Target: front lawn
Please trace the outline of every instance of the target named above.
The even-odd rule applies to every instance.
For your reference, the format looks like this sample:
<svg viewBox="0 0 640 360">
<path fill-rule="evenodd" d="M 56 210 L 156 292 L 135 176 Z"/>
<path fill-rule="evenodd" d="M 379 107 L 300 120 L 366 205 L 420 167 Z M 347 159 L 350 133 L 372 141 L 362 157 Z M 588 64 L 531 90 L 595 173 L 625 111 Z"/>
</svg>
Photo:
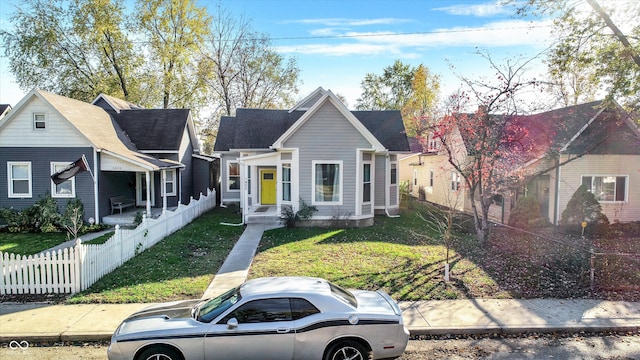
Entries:
<svg viewBox="0 0 640 360">
<path fill-rule="evenodd" d="M 46 233 L 18 233 L 0 232 L 0 251 L 10 253 L 25 255 L 30 255 L 37 254 L 48 249 L 56 246 L 68 240 L 66 232 Z"/>
<path fill-rule="evenodd" d="M 595 281 L 593 291 L 590 285 L 590 240 L 554 233 L 552 228 L 542 229 L 539 236 L 527 235 L 514 230 L 498 227 L 493 228 L 491 239 L 484 247 L 478 245 L 472 233 L 458 233 L 450 251 L 451 281 L 445 283 L 443 276 L 446 250 L 438 234 L 430 233 L 426 224 L 416 213 L 434 211 L 430 206 L 417 204 L 410 209 L 403 209 L 400 218 L 375 217 L 375 226 L 355 229 L 283 228 L 265 232 L 250 270 L 249 277 L 300 275 L 322 277 L 349 288 L 383 289 L 399 300 L 422 300 L 484 298 L 588 298 L 635 301 L 640 300 L 640 260 L 638 256 L 625 257 L 595 256 Z M 241 217 L 233 210 L 216 208 L 128 262 L 96 283 L 88 290 L 69 299 L 68 303 L 97 302 L 117 303 L 138 302 L 158 302 L 201 297 L 245 227 L 223 226 L 220 222 L 239 223 Z M 640 241 L 636 238 L 610 238 L 608 250 L 601 239 L 592 243 L 599 250 L 640 254 Z"/>
<path fill-rule="evenodd" d="M 135 257 L 116 270 L 102 278 L 87 290 L 70 298 L 66 303 L 120 303 L 168 301 L 201 297 L 235 243 L 245 228 L 220 225 L 221 222 L 237 223 L 241 220 L 239 215 L 227 209 L 217 208 L 204 214 L 182 229 L 169 236 L 154 246 Z"/>
</svg>

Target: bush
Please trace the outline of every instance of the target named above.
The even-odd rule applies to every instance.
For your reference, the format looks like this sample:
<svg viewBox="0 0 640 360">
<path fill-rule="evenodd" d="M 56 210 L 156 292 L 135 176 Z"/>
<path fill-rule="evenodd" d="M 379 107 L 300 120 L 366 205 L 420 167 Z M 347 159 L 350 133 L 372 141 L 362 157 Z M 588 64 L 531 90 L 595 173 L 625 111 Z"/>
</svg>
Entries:
<svg viewBox="0 0 640 360">
<path fill-rule="evenodd" d="M 33 229 L 36 231 L 47 232 L 53 232 L 53 229 L 61 226 L 62 217 L 58 210 L 58 206 L 56 200 L 52 198 L 50 194 L 46 193 L 30 208 L 23 210 L 28 212 L 31 216 Z"/>
<path fill-rule="evenodd" d="M 582 184 L 574 193 L 571 198 L 562 214 L 560 223 L 567 232 L 582 234 L 581 222 L 586 222 L 587 226 L 585 230 L 586 233 L 594 234 L 606 232 L 609 224 L 609 220 L 602 212 L 602 208 L 600 204 L 593 194 L 587 190 L 588 189 Z"/>
<path fill-rule="evenodd" d="M 543 224 L 545 221 L 542 217 L 538 200 L 532 196 L 524 196 L 517 201 L 514 209 L 509 216 L 509 225 L 520 228 L 527 229 Z"/>
<path fill-rule="evenodd" d="M 314 206 L 310 206 L 305 203 L 304 200 L 300 199 L 300 209 L 295 213 L 293 212 L 293 208 L 289 206 L 283 206 L 281 212 L 281 223 L 289 228 L 294 228 L 298 220 L 306 220 L 312 217 L 313 213 L 317 212 L 317 208 Z"/>
</svg>

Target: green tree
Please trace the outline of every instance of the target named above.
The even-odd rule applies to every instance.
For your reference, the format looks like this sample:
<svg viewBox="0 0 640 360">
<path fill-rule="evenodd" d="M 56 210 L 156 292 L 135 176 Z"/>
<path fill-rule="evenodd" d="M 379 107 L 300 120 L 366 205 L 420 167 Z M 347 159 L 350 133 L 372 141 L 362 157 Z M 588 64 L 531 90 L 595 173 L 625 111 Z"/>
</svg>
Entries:
<svg viewBox="0 0 640 360">
<path fill-rule="evenodd" d="M 412 83 L 416 69 L 407 64 L 403 64 L 400 60 L 396 60 L 393 65 L 385 68 L 382 75 L 371 73 L 366 74 L 364 79 L 361 83 L 362 95 L 357 100 L 356 108 L 359 110 L 401 110 L 411 95 L 412 91 Z"/>
<path fill-rule="evenodd" d="M 5 44 L 5 55 L 10 59 L 10 68 L 22 89 L 36 87 L 81 100 L 90 101 L 100 92 L 121 96 L 130 99 L 135 91 L 133 81 L 135 77 L 134 70 L 140 59 L 135 54 L 132 43 L 124 34 L 125 18 L 121 4 L 103 0 L 69 0 L 59 1 L 25 0 L 10 18 L 14 32 L 3 30 L 0 34 Z"/>
<path fill-rule="evenodd" d="M 160 75 L 159 83 L 162 94 L 162 107 L 188 107 L 195 104 L 202 104 L 206 98 L 206 83 L 203 79 L 207 74 L 209 68 L 201 65 L 199 54 L 209 33 L 211 18 L 204 7 L 199 7 L 191 0 L 138 0 L 137 5 L 137 11 L 139 15 L 139 25 L 148 38 L 153 62 Z"/>
<path fill-rule="evenodd" d="M 411 94 L 402 108 L 403 119 L 406 131 L 408 136 L 416 136 L 421 137 L 426 136 L 429 128 L 439 119 L 440 115 L 438 109 L 438 99 L 440 92 L 440 77 L 431 73 L 428 68 L 420 64 L 414 74 L 411 85 Z"/>
<path fill-rule="evenodd" d="M 567 73 L 578 72 L 586 75 L 587 86 L 606 91 L 609 98 L 615 99 L 634 110 L 640 101 L 640 21 L 640 2 L 622 2 L 600 3 L 594 0 L 575 1 L 565 0 L 531 0 L 521 3 L 514 0 L 519 6 L 518 12 L 523 15 L 534 14 L 552 16 L 558 40 L 552 49 L 548 58 L 548 65 L 551 76 L 557 80 L 561 78 Z M 626 26 L 621 29 L 620 25 Z"/>
</svg>

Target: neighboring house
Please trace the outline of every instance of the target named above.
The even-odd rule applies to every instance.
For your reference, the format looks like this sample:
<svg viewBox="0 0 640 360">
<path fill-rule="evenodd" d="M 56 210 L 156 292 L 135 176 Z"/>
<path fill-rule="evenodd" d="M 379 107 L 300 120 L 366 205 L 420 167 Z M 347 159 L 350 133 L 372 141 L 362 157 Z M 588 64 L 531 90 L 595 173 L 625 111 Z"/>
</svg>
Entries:
<svg viewBox="0 0 640 360">
<path fill-rule="evenodd" d="M 7 104 L 0 104 L 0 120 L 6 116 L 10 111 L 12 109 L 11 105 Z"/>
<path fill-rule="evenodd" d="M 235 117 L 222 117 L 214 149 L 221 157 L 221 193 L 223 203 L 239 202 L 245 219 L 249 222 L 251 215 L 271 207 L 279 214 L 284 206 L 292 207 L 294 212 L 300 209 L 301 201 L 318 209 L 309 223 L 340 220 L 354 226 L 372 225 L 374 214 L 397 214 L 400 200 L 396 156 L 409 150 L 400 111 L 351 111 L 330 91 L 319 88 L 290 110 L 237 109 Z"/>
<path fill-rule="evenodd" d="M 518 117 L 519 123 L 527 129 L 527 140 L 534 146 L 521 170 L 526 176 L 526 186 L 494 195 L 494 202 L 490 208 L 490 218 L 497 222 L 508 223 L 510 213 L 518 199 L 526 194 L 537 197 L 543 216 L 554 224 L 558 224 L 570 198 L 582 183 L 596 196 L 602 206 L 603 212 L 611 222 L 640 221 L 640 146 L 640 132 L 637 126 L 621 108 L 606 109 L 601 101 L 597 101 L 538 114 Z M 429 138 L 424 144 L 412 138 L 412 153 L 399 159 L 401 180 L 408 183 L 412 195 L 428 201 L 447 206 L 454 204 L 458 210 L 469 211 L 472 207 L 461 177 L 448 162 L 448 157 L 439 146 L 438 139 Z M 466 156 L 465 136 L 456 130 L 451 136 L 456 142 L 459 156 Z"/>
<path fill-rule="evenodd" d="M 83 202 L 86 218 L 92 217 L 98 221 L 112 212 L 111 198 L 133 199 L 135 206 L 143 208 L 149 215 L 153 207 L 165 209 L 189 202 L 191 196 L 195 197 L 210 188 L 211 158 L 199 154 L 199 147 L 189 109 L 167 110 L 143 109 L 128 102 L 101 94 L 91 104 L 35 89 L 26 95 L 6 117 L 0 120 L 0 208 L 22 209 L 32 205 L 48 192 L 58 201 L 59 208 L 63 210 L 68 199 L 77 198 Z M 55 185 L 49 177 L 84 155 L 92 172 L 81 173 L 62 184 Z"/>
</svg>

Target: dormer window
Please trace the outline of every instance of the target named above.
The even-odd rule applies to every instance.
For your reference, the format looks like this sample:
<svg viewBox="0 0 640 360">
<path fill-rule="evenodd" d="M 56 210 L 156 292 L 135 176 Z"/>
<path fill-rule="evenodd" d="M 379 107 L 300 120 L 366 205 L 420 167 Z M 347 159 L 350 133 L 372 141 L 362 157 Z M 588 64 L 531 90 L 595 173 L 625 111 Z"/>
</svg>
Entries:
<svg viewBox="0 0 640 360">
<path fill-rule="evenodd" d="M 37 130 L 42 130 L 46 129 L 46 118 L 45 114 L 41 113 L 34 113 L 33 115 L 33 119 L 34 129 Z"/>
</svg>

